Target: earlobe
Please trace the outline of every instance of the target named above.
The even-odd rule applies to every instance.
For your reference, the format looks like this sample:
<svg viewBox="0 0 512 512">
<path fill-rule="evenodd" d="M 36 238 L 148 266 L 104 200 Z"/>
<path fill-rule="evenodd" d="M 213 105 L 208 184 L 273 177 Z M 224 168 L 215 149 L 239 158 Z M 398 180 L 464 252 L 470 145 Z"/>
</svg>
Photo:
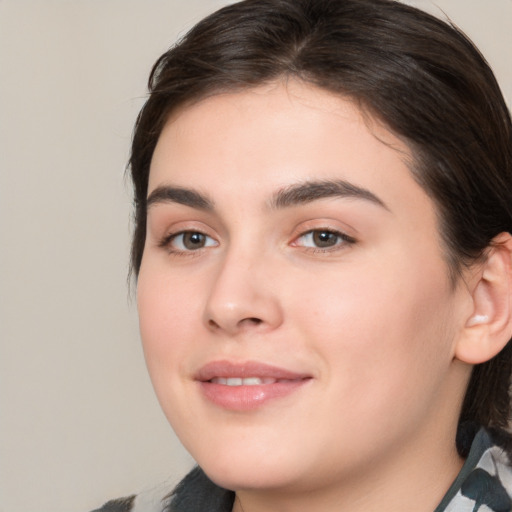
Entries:
<svg viewBox="0 0 512 512">
<path fill-rule="evenodd" d="M 499 353 L 512 337 L 512 236 L 508 233 L 502 233 L 494 238 L 488 249 L 484 263 L 480 264 L 476 281 L 473 285 L 472 295 L 473 309 L 457 342 L 455 356 L 459 360 L 469 364 L 478 364 L 486 362 Z"/>
</svg>

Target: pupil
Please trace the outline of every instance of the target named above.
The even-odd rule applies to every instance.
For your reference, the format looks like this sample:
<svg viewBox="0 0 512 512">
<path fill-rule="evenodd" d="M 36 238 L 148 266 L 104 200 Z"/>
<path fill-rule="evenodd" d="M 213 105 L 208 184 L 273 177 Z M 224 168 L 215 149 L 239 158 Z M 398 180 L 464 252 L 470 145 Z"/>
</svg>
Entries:
<svg viewBox="0 0 512 512">
<path fill-rule="evenodd" d="M 337 237 L 335 234 L 325 231 L 321 231 L 319 232 L 315 232 L 313 236 L 315 244 L 319 247 L 328 247 L 333 246 L 336 242 Z"/>
<path fill-rule="evenodd" d="M 183 242 L 184 246 L 188 249 L 196 249 L 201 247 L 204 245 L 205 237 L 203 234 L 195 232 L 184 233 Z"/>
</svg>

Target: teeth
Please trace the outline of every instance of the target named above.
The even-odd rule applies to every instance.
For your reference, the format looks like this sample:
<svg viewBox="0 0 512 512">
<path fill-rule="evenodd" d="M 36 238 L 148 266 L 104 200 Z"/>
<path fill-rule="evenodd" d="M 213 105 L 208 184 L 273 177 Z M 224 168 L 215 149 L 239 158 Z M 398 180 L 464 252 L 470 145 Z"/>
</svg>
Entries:
<svg viewBox="0 0 512 512">
<path fill-rule="evenodd" d="M 250 378 L 246 378 L 242 380 L 243 385 L 249 385 L 247 386 L 254 385 L 260 385 L 262 384 L 262 380 L 260 378 L 252 377 Z"/>
<path fill-rule="evenodd" d="M 247 377 L 249 378 L 224 378 L 219 377 L 211 379 L 212 383 L 230 386 L 249 386 L 271 384 L 277 382 L 277 379 L 269 378 Z"/>
</svg>

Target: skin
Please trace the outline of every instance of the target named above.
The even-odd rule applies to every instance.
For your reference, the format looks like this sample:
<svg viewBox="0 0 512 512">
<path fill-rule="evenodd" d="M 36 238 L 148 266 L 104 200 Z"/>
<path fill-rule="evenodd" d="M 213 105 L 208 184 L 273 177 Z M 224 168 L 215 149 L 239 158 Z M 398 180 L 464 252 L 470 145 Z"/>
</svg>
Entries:
<svg viewBox="0 0 512 512">
<path fill-rule="evenodd" d="M 267 511 L 398 510 L 433 511 L 462 466 L 454 445 L 458 414 L 471 366 L 456 359 L 456 350 L 473 307 L 468 287 L 461 280 L 453 287 L 441 244 L 434 205 L 409 172 L 412 158 L 408 147 L 376 121 L 367 119 L 351 101 L 291 80 L 238 93 L 213 96 L 181 110 L 168 121 L 159 139 L 151 164 L 149 184 L 148 232 L 138 283 L 140 326 L 147 365 L 161 406 L 180 439 L 207 474 L 219 485 L 238 491 L 234 511 Z M 231 411 L 210 402 L 202 393 L 195 375 L 204 364 L 217 360 L 262 362 L 311 376 L 309 382 L 291 394 L 247 411 Z M 342 181 L 358 188 L 358 194 L 311 197 L 276 202 L 276 194 L 313 182 Z M 155 193 L 165 187 L 187 188 L 211 203 L 210 208 L 191 200 Z M 202 233 L 195 245 L 182 232 Z M 317 247 L 315 241 L 328 239 L 328 247 Z"/>
</svg>

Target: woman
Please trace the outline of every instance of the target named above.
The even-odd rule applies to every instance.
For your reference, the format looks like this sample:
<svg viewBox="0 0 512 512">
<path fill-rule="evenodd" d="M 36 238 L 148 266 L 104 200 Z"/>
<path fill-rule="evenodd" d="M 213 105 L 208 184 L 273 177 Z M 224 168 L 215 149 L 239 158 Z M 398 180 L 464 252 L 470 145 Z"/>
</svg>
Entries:
<svg viewBox="0 0 512 512">
<path fill-rule="evenodd" d="M 224 8 L 207 18 L 157 61 L 150 79 L 150 96 L 137 119 L 130 163 L 135 192 L 135 226 L 131 266 L 136 276 L 141 334 L 150 375 L 164 413 L 198 465 L 155 510 L 259 512 L 264 511 L 508 511 L 512 510 L 511 440 L 506 432 L 510 411 L 512 309 L 512 133 L 510 116 L 492 73 L 474 46 L 459 31 L 420 11 L 390 0 L 247 0 Z M 102 510 L 136 510 L 136 497 L 107 504 Z"/>
</svg>

